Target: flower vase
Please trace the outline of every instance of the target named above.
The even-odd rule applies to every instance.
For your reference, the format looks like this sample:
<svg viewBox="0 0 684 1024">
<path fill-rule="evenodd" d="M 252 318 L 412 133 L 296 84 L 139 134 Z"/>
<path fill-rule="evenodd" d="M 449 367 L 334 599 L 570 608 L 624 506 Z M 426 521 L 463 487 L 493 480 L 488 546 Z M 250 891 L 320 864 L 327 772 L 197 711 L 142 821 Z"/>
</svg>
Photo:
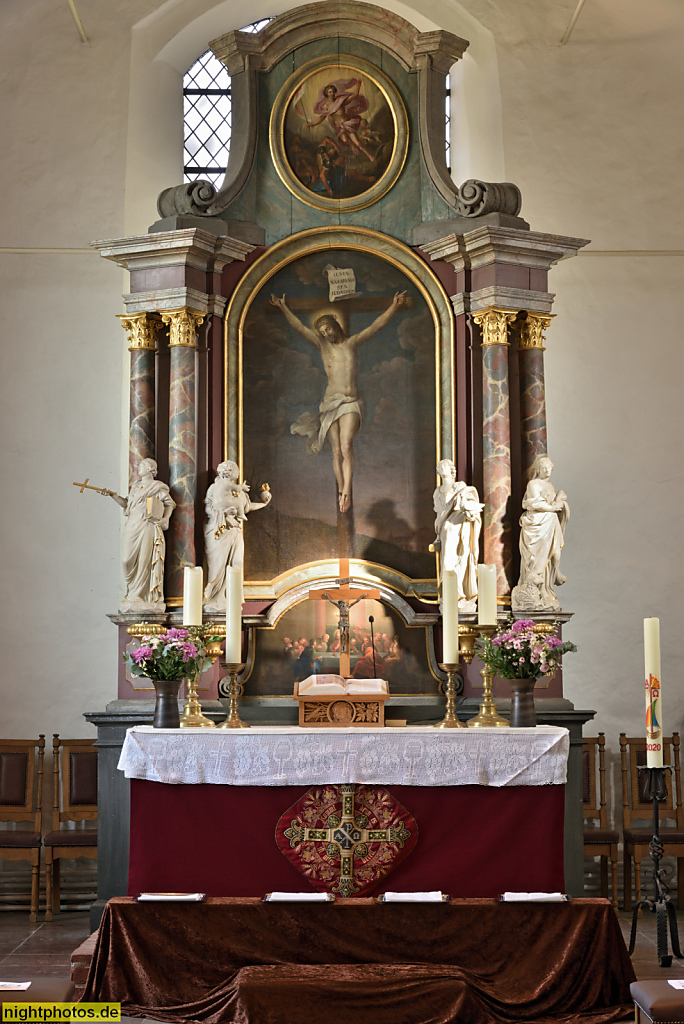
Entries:
<svg viewBox="0 0 684 1024">
<path fill-rule="evenodd" d="M 153 721 L 153 728 L 180 728 L 180 718 L 178 702 L 178 693 L 182 680 L 152 680 L 156 696 Z"/>
<path fill-rule="evenodd" d="M 534 700 L 534 688 L 537 680 L 533 678 L 523 678 L 521 679 L 509 679 L 508 681 L 511 691 L 511 700 L 510 727 L 536 727 L 536 718 Z"/>
</svg>

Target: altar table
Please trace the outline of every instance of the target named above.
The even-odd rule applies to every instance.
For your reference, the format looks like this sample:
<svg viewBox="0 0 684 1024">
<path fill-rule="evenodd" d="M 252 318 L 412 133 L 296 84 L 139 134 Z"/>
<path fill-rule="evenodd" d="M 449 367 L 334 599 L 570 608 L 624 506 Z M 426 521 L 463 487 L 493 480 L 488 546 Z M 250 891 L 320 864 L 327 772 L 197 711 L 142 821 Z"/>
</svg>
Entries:
<svg viewBox="0 0 684 1024">
<path fill-rule="evenodd" d="M 375 891 L 439 889 L 457 897 L 495 897 L 508 890 L 558 891 L 564 888 L 563 851 L 564 786 L 568 747 L 568 730 L 543 725 L 537 729 L 437 730 L 425 726 L 402 729 L 300 729 L 260 727 L 242 731 L 132 729 L 127 734 L 119 766 L 131 780 L 131 816 L 128 894 L 144 891 L 200 891 L 212 896 L 259 896 L 270 890 L 310 891 L 309 881 L 280 853 L 274 837 L 277 820 L 312 786 L 347 783 L 382 784 L 412 814 L 418 825 L 418 845 Z"/>
<path fill-rule="evenodd" d="M 331 904 L 272 904 L 253 899 L 209 899 L 202 904 L 140 903 L 126 897 L 111 899 L 105 909 L 83 1001 L 121 1001 L 123 1013 L 172 1022 L 195 1021 L 228 1024 L 299 1024 L 303 1021 L 333 1021 L 337 1024 L 429 1024 L 556 1021 L 600 1024 L 634 1017 L 629 987 L 634 975 L 614 911 L 607 900 L 580 899 L 564 904 L 504 904 L 491 900 L 461 900 L 448 904 L 379 904 L 370 899 L 341 900 Z"/>
</svg>

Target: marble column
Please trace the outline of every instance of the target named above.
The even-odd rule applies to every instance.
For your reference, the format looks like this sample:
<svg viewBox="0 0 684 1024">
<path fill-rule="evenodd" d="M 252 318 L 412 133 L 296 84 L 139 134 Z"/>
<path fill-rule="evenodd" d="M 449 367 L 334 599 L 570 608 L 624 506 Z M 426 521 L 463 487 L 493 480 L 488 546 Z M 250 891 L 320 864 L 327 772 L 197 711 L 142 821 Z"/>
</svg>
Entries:
<svg viewBox="0 0 684 1024">
<path fill-rule="evenodd" d="M 520 399 L 522 459 L 523 484 L 529 481 L 534 460 L 541 453 L 547 454 L 547 434 L 544 373 L 544 332 L 552 320 L 551 316 L 528 311 L 520 324 L 519 345 Z"/>
<path fill-rule="evenodd" d="M 155 458 L 155 370 L 156 336 L 160 323 L 158 316 L 150 312 L 142 312 L 134 315 L 120 314 L 119 319 L 128 336 L 131 358 L 130 371 L 129 454 L 129 486 L 137 474 L 137 468 L 143 458 Z"/>
<path fill-rule="evenodd" d="M 186 307 L 160 312 L 161 319 L 169 328 L 170 371 L 169 390 L 169 487 L 176 506 L 170 521 L 165 575 L 167 604 L 183 597 L 183 567 L 195 565 L 195 509 L 197 489 L 196 452 L 195 366 L 197 343 L 197 329 L 206 317 L 205 313 Z"/>
<path fill-rule="evenodd" d="M 474 321 L 482 330 L 483 428 L 483 500 L 485 504 L 483 529 L 484 549 L 484 562 L 497 566 L 497 592 L 499 596 L 509 595 L 511 590 L 512 548 L 510 511 L 508 507 L 511 494 L 511 449 L 508 326 L 516 319 L 517 311 L 491 307 L 471 314 Z"/>
</svg>

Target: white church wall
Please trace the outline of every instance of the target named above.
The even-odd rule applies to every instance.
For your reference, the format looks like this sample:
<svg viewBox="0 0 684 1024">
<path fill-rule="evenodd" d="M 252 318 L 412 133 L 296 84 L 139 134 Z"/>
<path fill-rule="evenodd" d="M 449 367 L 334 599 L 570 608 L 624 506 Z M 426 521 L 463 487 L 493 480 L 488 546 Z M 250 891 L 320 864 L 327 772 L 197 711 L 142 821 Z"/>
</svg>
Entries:
<svg viewBox="0 0 684 1024">
<path fill-rule="evenodd" d="M 675 393 L 681 370 L 676 326 L 681 320 L 680 264 L 681 212 L 666 201 L 679 172 L 673 97 L 682 95 L 681 71 L 673 61 L 682 37 L 682 21 L 646 33 L 632 4 L 616 26 L 602 5 L 587 5 L 568 46 L 558 46 L 573 7 L 540 10 L 536 0 L 512 4 L 467 0 L 460 6 L 427 0 L 419 5 L 422 18 L 473 40 L 471 88 L 478 115 L 469 121 L 466 151 L 455 159 L 455 176 L 515 181 L 523 190 L 525 215 L 534 229 L 592 238 L 592 250 L 618 250 L 618 255 L 583 255 L 552 270 L 550 289 L 558 293 L 547 349 L 549 433 L 556 482 L 568 492 L 572 510 L 563 565 L 569 576 L 561 602 L 576 614 L 567 632 L 581 647 L 566 663 L 567 692 L 577 705 L 598 709 L 596 723 L 616 750 L 618 732 L 641 732 L 641 618 L 648 613 L 662 616 L 666 727 L 683 727 L 678 668 L 682 413 Z M 88 474 L 96 484 L 126 486 L 121 434 L 127 393 L 125 336 L 115 319 L 126 283 L 115 266 L 79 251 L 92 239 L 142 232 L 156 219 L 155 200 L 160 189 L 181 181 L 182 133 L 180 122 L 182 73 L 213 36 L 245 22 L 244 6 L 200 0 L 164 4 L 118 0 L 80 10 L 91 46 L 81 44 L 66 5 L 6 0 L 0 11 L 0 65 L 3 69 L 3 227 L 0 256 L 3 287 L 4 591 L 6 598 L 3 620 L 4 735 L 64 732 L 91 734 L 80 714 L 115 698 L 116 633 L 105 617 L 118 606 L 120 513 L 114 503 L 94 494 L 79 495 L 70 483 Z M 250 7 L 250 19 L 279 12 L 292 4 L 266 4 Z M 665 252 L 665 256 L 623 255 L 624 249 Z M 411 5 L 387 4 L 407 16 Z M 465 133 L 463 105 L 455 124 Z"/>
</svg>

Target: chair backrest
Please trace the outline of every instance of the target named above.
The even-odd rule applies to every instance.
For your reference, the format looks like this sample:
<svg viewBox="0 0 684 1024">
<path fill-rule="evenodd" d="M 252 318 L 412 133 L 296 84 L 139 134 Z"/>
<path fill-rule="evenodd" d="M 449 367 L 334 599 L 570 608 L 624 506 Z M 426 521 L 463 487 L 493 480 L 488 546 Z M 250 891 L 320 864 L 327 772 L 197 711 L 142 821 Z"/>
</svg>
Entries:
<svg viewBox="0 0 684 1024">
<path fill-rule="evenodd" d="M 57 733 L 53 735 L 53 830 L 58 830 L 62 821 L 94 821 L 97 817 L 97 750 L 94 740 L 76 739 L 61 739 Z"/>
<path fill-rule="evenodd" d="M 638 767 L 646 765 L 646 737 L 628 737 L 621 732 L 620 745 L 623 798 L 623 828 L 629 829 L 635 821 L 651 821 L 653 806 L 652 800 L 648 799 L 645 791 L 646 781 L 646 773 L 637 771 Z M 663 752 L 664 764 L 672 766 L 675 771 L 666 773 L 667 798 L 659 804 L 659 816 L 661 820 L 674 820 L 678 828 L 684 828 L 684 809 L 681 798 L 680 741 L 679 732 L 674 732 L 671 737 L 663 737 Z"/>
<path fill-rule="evenodd" d="M 22 822 L 26 821 L 31 823 L 33 832 L 41 832 L 42 822 L 42 792 L 45 738 L 42 733 L 38 739 L 26 740 L 16 739 L 0 740 L 0 821 Z"/>
<path fill-rule="evenodd" d="M 601 731 L 597 737 L 584 737 L 582 753 L 583 777 L 583 816 L 585 820 L 598 820 L 601 828 L 607 828 L 607 814 L 605 790 L 605 736 Z"/>
</svg>

